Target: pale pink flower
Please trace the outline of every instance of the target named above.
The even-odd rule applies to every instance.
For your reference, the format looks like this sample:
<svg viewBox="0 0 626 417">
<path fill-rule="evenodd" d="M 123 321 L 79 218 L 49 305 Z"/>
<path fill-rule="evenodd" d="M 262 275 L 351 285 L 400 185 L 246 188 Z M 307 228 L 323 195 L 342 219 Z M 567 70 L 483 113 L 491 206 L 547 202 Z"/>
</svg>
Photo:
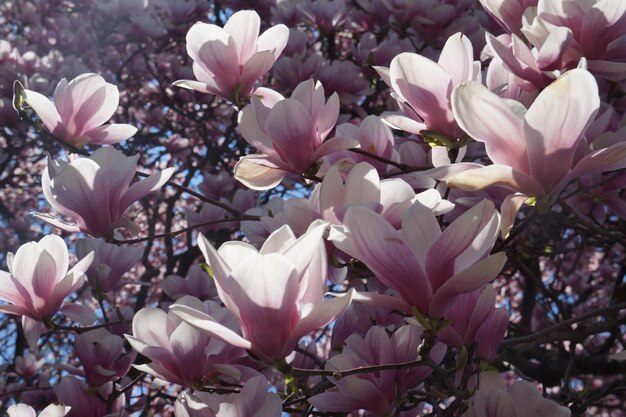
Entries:
<svg viewBox="0 0 626 417">
<path fill-rule="evenodd" d="M 234 174 L 236 178 L 249 188 L 260 190 L 270 189 L 278 185 L 288 172 L 302 174 L 308 171 L 319 159 L 335 151 L 358 146 L 358 142 L 350 138 L 334 138 L 324 141 L 335 125 L 339 114 L 339 100 L 337 94 L 333 94 L 326 103 L 322 84 L 307 80 L 297 86 L 289 99 L 279 99 L 280 96 L 269 97 L 262 100 L 255 96 L 251 97 L 251 103 L 240 112 L 240 131 L 246 141 L 259 150 L 262 154 L 243 156 L 236 165 Z"/>
<path fill-rule="evenodd" d="M 50 404 L 43 410 L 38 415 L 33 408 L 25 404 L 14 404 L 7 409 L 8 417 L 63 417 L 70 411 L 71 407 L 60 405 Z"/>
<path fill-rule="evenodd" d="M 441 52 L 438 62 L 433 61 L 421 55 L 414 53 L 402 53 L 393 59 L 389 68 L 375 67 L 383 79 L 390 87 L 404 115 L 386 115 L 384 118 L 395 127 L 412 133 L 419 134 L 423 131 L 430 130 L 447 136 L 453 140 L 460 138 L 464 134 L 453 117 L 451 105 L 451 95 L 454 87 L 464 82 L 477 79 L 480 75 L 480 63 L 473 60 L 473 48 L 468 38 L 458 32 L 448 39 Z"/>
<path fill-rule="evenodd" d="M 452 306 L 458 296 L 481 287 L 494 278 L 500 271 L 506 260 L 505 253 L 489 254 L 499 232 L 499 215 L 490 201 L 484 200 L 461 215 L 443 231 L 431 209 L 416 201 L 404 214 L 400 232 L 381 215 L 361 206 L 355 206 L 348 209 L 343 221 L 343 228 L 336 227 L 332 230 L 330 238 L 338 248 L 364 263 L 382 283 L 398 291 L 401 298 L 396 299 L 398 310 L 411 311 L 411 306 L 415 306 L 423 313 L 435 318 L 442 318 Z"/>
<path fill-rule="evenodd" d="M 51 206 L 61 214 L 72 218 L 76 224 L 70 224 L 47 214 L 35 213 L 35 216 L 65 231 L 87 233 L 95 237 L 106 237 L 118 227 L 126 227 L 135 225 L 123 214 L 131 205 L 151 192 L 159 189 L 173 175 L 174 167 L 155 173 L 143 180 L 130 184 L 135 175 L 139 155 L 128 157 L 112 147 L 104 147 L 97 150 L 88 158 L 78 158 L 70 162 L 48 158 L 48 165 L 42 175 L 42 186 L 44 195 Z"/>
<path fill-rule="evenodd" d="M 557 196 L 569 182 L 583 175 L 620 169 L 626 167 L 626 141 L 590 153 L 576 162 L 575 155 L 581 143 L 584 131 L 594 117 L 600 106 L 596 81 L 587 70 L 577 69 L 567 72 L 541 92 L 527 111 L 522 105 L 506 101 L 476 82 L 468 82 L 456 88 L 453 95 L 453 109 L 455 117 L 461 127 L 474 139 L 484 143 L 487 154 L 495 164 L 464 171 L 447 179 L 450 186 L 472 191 L 494 185 L 501 186 L 528 196 L 542 197 L 548 195 Z M 498 125 L 492 122 L 500 119 Z"/>
<path fill-rule="evenodd" d="M 203 332 L 186 323 L 172 311 L 174 306 L 184 306 L 206 315 L 210 314 L 215 323 L 227 329 L 234 334 L 238 334 L 239 329 L 235 318 L 229 311 L 213 301 L 202 302 L 193 297 L 185 296 L 178 300 L 167 313 L 159 308 L 144 308 L 133 317 L 133 335 L 126 335 L 127 340 L 136 351 L 149 358 L 152 362 L 135 367 L 140 370 L 151 374 L 159 378 L 185 387 L 202 386 L 211 375 L 216 372 L 215 366 L 228 363 L 237 358 L 245 356 L 245 352 Z"/>
<path fill-rule="evenodd" d="M 285 226 L 272 233 L 259 252 L 250 244 L 238 241 L 226 242 L 218 251 L 200 234 L 199 246 L 213 271 L 220 298 L 239 320 L 243 337 L 216 322 L 207 314 L 186 306 L 173 305 L 170 309 L 189 323 L 232 344 L 249 350 L 262 360 L 269 362 L 283 358 L 290 354 L 302 337 L 328 324 L 345 309 L 351 300 L 351 293 L 325 301 L 324 294 L 328 261 L 322 236 L 326 223 L 318 221 L 313 223 L 307 233 L 296 239 L 291 229 Z"/>
<path fill-rule="evenodd" d="M 269 385 L 267 379 L 260 375 L 249 379 L 243 386 L 239 393 L 224 395 L 199 392 L 192 394 L 185 394 L 175 402 L 174 413 L 176 417 L 232 417 L 236 416 L 255 417 L 279 417 L 282 413 L 282 401 L 278 394 L 269 392 Z"/>
<path fill-rule="evenodd" d="M 0 305 L 0 311 L 9 314 L 22 315 L 25 330 L 31 337 L 29 341 L 34 342 L 38 337 L 42 328 L 40 322 L 51 319 L 54 314 L 63 309 L 62 305 L 65 298 L 83 285 L 85 272 L 93 260 L 93 254 L 89 254 L 79 261 L 73 268 L 68 271 L 69 263 L 69 255 L 67 247 L 63 239 L 55 235 L 47 235 L 38 242 L 33 241 L 22 245 L 13 256 L 10 252 L 7 257 L 7 261 L 9 272 L 0 271 L 0 299 L 11 304 Z"/>
<path fill-rule="evenodd" d="M 282 24 L 274 26 L 259 36 L 260 18 L 256 12 L 247 10 L 234 13 L 222 29 L 215 25 L 198 22 L 190 29 L 186 37 L 188 54 L 193 60 L 193 71 L 197 80 L 179 80 L 173 84 L 177 86 L 217 95 L 238 105 L 242 103 L 243 99 L 250 96 L 258 79 L 268 72 L 285 47 L 289 34 L 289 29 Z"/>
<path fill-rule="evenodd" d="M 572 414 L 569 409 L 555 402 L 543 397 L 534 384 L 528 381 L 520 380 L 507 388 L 499 374 L 491 371 L 479 374 L 479 389 L 472 398 L 470 407 L 461 417 L 568 417 Z"/>
<path fill-rule="evenodd" d="M 26 96 L 25 100 L 28 104 L 37 114 L 48 131 L 58 138 L 76 147 L 81 147 L 86 144 L 113 144 L 129 138 L 137 132 L 136 128 L 127 124 L 103 124 L 113 116 L 119 104 L 119 93 L 116 86 L 106 82 L 99 74 L 87 73 L 79 76 L 69 82 L 64 78 L 58 84 L 54 94 L 55 104 L 43 95 L 31 90 L 25 90 Z"/>
<path fill-rule="evenodd" d="M 545 56 L 551 56 L 563 46 L 555 38 L 553 42 L 547 42 L 541 48 L 533 48 L 527 45 L 524 40 L 515 34 L 504 34 L 496 37 L 489 34 L 486 36 L 487 46 L 484 51 L 493 56 L 492 65 L 497 66 L 492 72 L 500 67 L 500 71 L 513 78 L 514 84 L 510 82 L 506 84 L 517 85 L 521 90 L 531 93 L 544 88 L 556 79 L 560 73 L 557 69 L 575 67 L 578 63 L 580 57 L 573 57 L 561 56 L 558 62 L 549 62 Z M 554 30 L 552 37 L 556 38 L 564 30 Z M 491 78 L 496 74 L 489 73 Z M 504 74 L 500 74 L 500 78 L 504 78 Z"/>
<path fill-rule="evenodd" d="M 390 224 L 397 228 L 401 226 L 403 213 L 416 201 L 430 208 L 437 215 L 445 213 L 452 209 L 453 205 L 446 200 L 442 199 L 438 191 L 431 189 L 416 195 L 412 187 L 402 179 L 392 178 L 381 180 L 375 168 L 367 162 L 360 162 L 351 169 L 344 181 L 341 177 L 337 163 L 328 170 L 320 186 L 315 189 L 310 199 L 311 212 L 315 217 L 320 218 L 332 224 L 340 225 L 345 217 L 345 213 L 350 207 L 358 205 L 366 207 L 381 214 Z M 284 206 L 291 204 L 289 199 Z"/>
</svg>

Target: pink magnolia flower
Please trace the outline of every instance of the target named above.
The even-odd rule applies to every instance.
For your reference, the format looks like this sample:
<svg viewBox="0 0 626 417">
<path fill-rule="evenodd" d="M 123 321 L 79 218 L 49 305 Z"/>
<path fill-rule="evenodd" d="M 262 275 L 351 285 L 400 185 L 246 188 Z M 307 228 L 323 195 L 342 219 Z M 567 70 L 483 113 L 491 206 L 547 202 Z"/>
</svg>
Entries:
<svg viewBox="0 0 626 417">
<path fill-rule="evenodd" d="M 602 178 L 598 175 L 588 176 L 583 176 L 580 180 L 583 190 L 579 193 L 567 199 L 567 204 L 576 211 L 588 216 L 594 220 L 597 224 L 604 224 L 607 215 L 616 214 L 623 219 L 626 219 L 626 202 L 621 194 L 626 187 L 626 174 L 620 174 L 610 178 Z"/>
<path fill-rule="evenodd" d="M 48 131 L 58 138 L 74 146 L 81 147 L 88 143 L 101 145 L 106 144 L 113 144 L 129 138 L 137 132 L 136 128 L 127 124 L 103 124 L 113 116 L 119 104 L 119 93 L 116 86 L 106 82 L 99 74 L 87 73 L 79 76 L 69 82 L 64 78 L 58 84 L 54 94 L 55 104 L 43 95 L 31 90 L 25 90 L 26 96 L 25 100 L 37 114 Z"/>
<path fill-rule="evenodd" d="M 49 405 L 37 415 L 36 411 L 31 407 L 25 404 L 14 404 L 7 409 L 8 417 L 63 417 L 70 411 L 71 407 L 60 405 L 51 404 Z"/>
<path fill-rule="evenodd" d="M 259 150 L 262 154 L 243 156 L 236 165 L 234 174 L 236 178 L 249 188 L 260 190 L 270 189 L 278 185 L 288 172 L 302 174 L 308 171 L 319 159 L 335 151 L 358 146 L 358 142 L 350 138 L 334 138 L 324 141 L 336 123 L 339 113 L 339 100 L 337 94 L 333 94 L 325 103 L 324 90 L 321 83 L 308 80 L 297 86 L 289 99 L 280 99 L 276 96 L 262 100 L 255 96 L 251 97 L 251 103 L 240 112 L 240 131 L 245 140 Z"/>
<path fill-rule="evenodd" d="M 460 295 L 452 307 L 446 314 L 446 319 L 450 320 L 451 324 L 440 331 L 437 336 L 445 343 L 456 348 L 474 344 L 476 349 L 476 357 L 490 361 L 494 360 L 499 346 L 504 336 L 509 320 L 508 314 L 504 308 L 495 308 L 496 293 L 494 289 L 490 284 L 483 289 Z"/>
<path fill-rule="evenodd" d="M 34 354 L 28 351 L 22 356 L 18 356 L 15 360 L 15 370 L 17 374 L 29 382 L 35 379 L 35 378 L 39 373 L 42 369 L 45 363 L 45 359 L 42 353 Z"/>
<path fill-rule="evenodd" d="M 569 409 L 543 397 L 534 384 L 520 379 L 507 389 L 500 375 L 496 372 L 487 372 L 479 374 L 479 388 L 472 399 L 470 407 L 461 417 L 568 417 L 572 414 Z"/>
<path fill-rule="evenodd" d="M 217 299 L 218 297 L 214 281 L 211 279 L 200 265 L 195 264 L 190 267 L 186 278 L 176 275 L 170 275 L 165 278 L 161 285 L 162 290 L 170 297 L 175 300 L 187 295 L 202 299 Z"/>
<path fill-rule="evenodd" d="M 316 79 L 323 64 L 323 59 L 319 53 L 307 51 L 296 53 L 291 56 L 283 56 L 278 60 L 273 68 L 273 75 L 277 86 L 283 91 L 291 91 L 297 87 L 300 83 L 309 79 Z"/>
<path fill-rule="evenodd" d="M 394 148 L 394 137 L 390 128 L 384 123 L 380 117 L 371 115 L 364 118 L 358 126 L 350 123 L 345 123 L 336 127 L 335 135 L 338 137 L 345 137 L 357 139 L 361 149 L 368 152 L 389 160 L 393 160 Z M 355 164 L 359 162 L 366 162 L 375 167 L 377 171 L 384 174 L 390 165 L 384 162 L 376 160 L 367 156 L 345 150 L 336 152 L 326 158 L 327 160 L 342 161 L 342 165 L 346 165 L 350 161 L 354 161 Z"/>
<path fill-rule="evenodd" d="M 332 60 L 334 61 L 324 63 L 321 67 L 318 76 L 319 82 L 323 84 L 328 91 L 333 91 L 337 93 L 341 103 L 345 106 L 356 105 L 360 99 L 373 93 L 374 91 L 370 86 L 370 81 L 363 76 L 361 68 L 352 62 L 347 60 Z"/>
<path fill-rule="evenodd" d="M 62 307 L 64 299 L 83 285 L 85 272 L 93 260 L 93 254 L 89 254 L 79 261 L 73 268 L 68 271 L 69 261 L 68 249 L 63 239 L 55 235 L 47 235 L 38 242 L 33 241 L 22 245 L 15 254 L 9 253 L 7 257 L 9 272 L 0 271 L 0 299 L 11 304 L 0 305 L 0 311 L 8 314 L 23 315 L 23 324 L 31 342 L 36 341 L 41 331 L 41 322 L 51 318 L 54 314 L 71 304 Z"/>
<path fill-rule="evenodd" d="M 239 320 L 243 337 L 216 322 L 209 315 L 187 306 L 173 305 L 170 309 L 190 324 L 234 345 L 247 349 L 261 359 L 268 362 L 284 358 L 291 353 L 302 337 L 328 324 L 347 307 L 351 300 L 351 294 L 324 301 L 325 282 L 328 262 L 322 237 L 326 224 L 318 220 L 312 224 L 307 233 L 296 239 L 291 229 L 285 226 L 272 233 L 259 252 L 250 244 L 237 241 L 226 242 L 217 252 L 201 234 L 199 238 L 200 248 L 213 271 L 220 298 Z"/>
<path fill-rule="evenodd" d="M 216 365 L 227 364 L 234 359 L 245 356 L 245 352 L 232 346 L 193 327 L 179 318 L 173 311 L 174 306 L 185 306 L 206 315 L 210 314 L 216 324 L 223 326 L 234 334 L 238 334 L 238 326 L 235 318 L 229 311 L 213 301 L 202 302 L 193 297 L 185 296 L 177 301 L 167 313 L 159 308 L 144 308 L 133 317 L 133 335 L 126 335 L 127 340 L 136 351 L 149 358 L 152 362 L 135 367 L 140 370 L 151 374 L 159 378 L 185 387 L 202 386 L 211 375 L 216 372 Z"/>
<path fill-rule="evenodd" d="M 577 69 L 567 72 L 541 92 L 527 111 L 522 105 L 505 101 L 477 82 L 468 82 L 456 88 L 453 95 L 453 109 L 455 117 L 461 127 L 474 139 L 485 144 L 486 152 L 495 165 L 466 170 L 447 179 L 448 185 L 470 191 L 496 185 L 530 196 L 540 197 L 548 195 L 558 195 L 570 181 L 583 175 L 626 168 L 626 141 L 590 153 L 576 162 L 575 157 L 586 128 L 593 119 L 599 107 L 597 84 L 589 71 Z M 496 126 L 493 119 L 502 120 Z"/>
<path fill-rule="evenodd" d="M 272 27 L 259 36 L 260 18 L 256 12 L 247 10 L 234 13 L 222 29 L 216 25 L 197 22 L 187 33 L 187 52 L 193 60 L 193 71 L 197 80 L 179 80 L 173 84 L 177 86 L 217 95 L 238 105 L 242 103 L 243 99 L 251 95 L 256 81 L 268 72 L 285 47 L 289 34 L 289 29 L 281 24 Z"/>
<path fill-rule="evenodd" d="M 539 0 L 536 9 L 531 9 L 525 14 L 523 32 L 528 40 L 537 48 L 546 51 L 538 56 L 538 62 L 543 66 L 563 63 L 565 68 L 574 67 L 581 57 L 586 58 L 589 71 L 597 76 L 617 81 L 626 79 L 626 54 L 624 50 L 624 37 L 626 33 L 626 5 L 623 1 L 603 0 L 571 0 L 566 2 L 549 0 Z"/>
<path fill-rule="evenodd" d="M 119 227 L 135 226 L 124 214 L 127 208 L 136 201 L 161 187 L 173 175 L 174 167 L 153 174 L 145 179 L 129 185 L 134 176 L 139 155 L 127 157 L 113 147 L 104 147 L 97 150 L 88 158 L 78 158 L 70 162 L 48 159 L 48 165 L 42 176 L 42 186 L 44 195 L 51 206 L 61 214 L 72 218 L 76 224 L 70 224 L 47 214 L 35 213 L 35 216 L 65 231 L 87 233 L 95 237 L 105 237 Z"/>
<path fill-rule="evenodd" d="M 537 5 L 538 0 L 479 0 L 484 9 L 497 21 L 500 26 L 510 33 L 515 33 L 519 34 L 522 27 L 522 17 L 526 9 Z"/>
<path fill-rule="evenodd" d="M 379 213 L 394 227 L 400 227 L 403 214 L 416 200 L 431 209 L 438 215 L 450 211 L 454 206 L 446 200 L 443 200 L 439 192 L 433 189 L 416 194 L 411 186 L 403 180 L 398 178 L 392 178 L 381 180 L 375 168 L 367 162 L 360 162 L 351 169 L 344 181 L 341 177 L 337 164 L 333 165 L 326 174 L 321 184 L 315 190 L 310 199 L 311 212 L 316 218 L 320 218 L 332 224 L 339 225 L 343 222 L 347 210 L 353 206 L 360 205 Z M 285 203 L 287 207 L 290 203 L 290 199 Z"/>
<path fill-rule="evenodd" d="M 53 387 L 58 401 L 69 406 L 70 410 L 66 417 L 125 417 L 128 415 L 124 412 L 126 401 L 124 393 L 122 393 L 109 403 L 107 399 L 112 392 L 113 388 L 112 383 L 108 383 L 97 388 L 90 387 L 72 376 L 63 376 L 58 384 Z"/>
<path fill-rule="evenodd" d="M 234 416 L 257 417 L 279 417 L 282 412 L 282 401 L 278 394 L 269 392 L 269 385 L 267 379 L 263 376 L 259 375 L 248 380 L 243 386 L 238 394 L 232 394 L 224 395 L 199 392 L 192 394 L 185 394 L 175 402 L 174 413 L 176 417 L 229 417 Z"/>
<path fill-rule="evenodd" d="M 403 369 L 395 369 L 351 375 L 339 379 L 331 378 L 330 381 L 337 387 L 337 392 L 330 391 L 312 396 L 308 401 L 319 410 L 327 412 L 349 412 L 364 409 L 372 413 L 371 415 L 380 417 L 394 415 L 396 401 L 402 398 L 408 389 L 415 387 L 432 373 L 432 369 L 426 366 L 416 366 Z M 365 366 L 393 364 L 417 360 L 419 356 L 419 346 L 422 341 L 422 329 L 414 325 L 406 325 L 401 327 L 390 336 L 383 326 L 373 326 L 363 339 L 359 334 L 348 337 L 341 354 L 333 356 L 326 364 L 325 369 L 339 372 Z M 431 357 L 436 363 L 442 359 L 446 350 L 444 345 L 436 344 L 431 351 Z"/>
<path fill-rule="evenodd" d="M 425 130 L 430 130 L 447 136 L 452 139 L 459 139 L 463 134 L 452 115 L 451 96 L 454 87 L 464 82 L 477 79 L 480 75 L 480 63 L 473 60 L 473 48 L 468 38 L 458 32 L 448 39 L 441 52 L 438 63 L 416 53 L 402 53 L 393 59 L 389 68 L 375 67 L 380 75 L 391 88 L 403 114 L 385 116 L 384 118 L 395 127 L 412 133 L 419 134 Z"/>
<path fill-rule="evenodd" d="M 87 381 L 89 385 L 96 387 L 101 386 L 106 383 L 124 377 L 129 370 L 136 356 L 136 352 L 126 353 L 123 343 L 123 339 L 116 335 L 110 333 L 104 329 L 96 329 L 76 336 L 75 348 L 76 354 L 80 361 L 84 371 L 69 365 L 63 365 L 64 369 L 73 374 L 84 377 Z"/>
<path fill-rule="evenodd" d="M 89 282 L 94 290 L 102 294 L 116 290 L 125 285 L 134 281 L 128 280 L 122 280 L 122 276 L 132 268 L 141 258 L 143 254 L 143 248 L 136 246 L 121 246 L 107 243 L 100 239 L 84 238 L 86 239 L 79 239 L 76 244 L 76 252 L 79 257 L 85 256 L 87 253 L 94 252 L 94 260 L 86 273 Z"/>
<path fill-rule="evenodd" d="M 300 9 L 308 19 L 324 33 L 330 33 L 336 30 L 345 22 L 347 15 L 345 0 L 303 0 L 300 6 Z"/>
<path fill-rule="evenodd" d="M 528 93 L 533 93 L 546 87 L 558 77 L 559 71 L 554 69 L 554 62 L 547 63 L 543 57 L 554 52 L 560 45 L 554 45 L 554 42 L 547 42 L 544 48 L 530 48 L 523 39 L 514 34 L 510 35 L 504 34 L 497 37 L 488 34 L 486 38 L 487 42 L 486 53 L 493 56 L 488 73 L 488 81 L 493 82 L 493 78 L 497 77 L 501 79 L 508 77 L 507 87 L 521 90 Z M 578 64 L 579 59 L 572 58 L 571 62 L 564 63 L 562 58 L 557 65 L 559 69 L 563 66 L 570 68 Z M 555 31 L 553 36 L 557 36 L 560 31 Z M 503 86 L 498 86 L 501 90 Z"/>
<path fill-rule="evenodd" d="M 382 283 L 398 291 L 401 299 L 397 299 L 398 309 L 410 312 L 412 306 L 434 318 L 441 318 L 451 308 L 458 296 L 483 286 L 498 274 L 506 261 L 506 256 L 502 252 L 489 256 L 490 251 L 497 237 L 499 229 L 499 215 L 490 201 L 484 200 L 461 215 L 442 232 L 438 222 L 431 209 L 416 201 L 404 214 L 400 232 L 382 216 L 364 207 L 356 206 L 348 210 L 343 221 L 343 228 L 336 227 L 332 230 L 330 238 L 338 248 L 364 263 Z"/>
</svg>

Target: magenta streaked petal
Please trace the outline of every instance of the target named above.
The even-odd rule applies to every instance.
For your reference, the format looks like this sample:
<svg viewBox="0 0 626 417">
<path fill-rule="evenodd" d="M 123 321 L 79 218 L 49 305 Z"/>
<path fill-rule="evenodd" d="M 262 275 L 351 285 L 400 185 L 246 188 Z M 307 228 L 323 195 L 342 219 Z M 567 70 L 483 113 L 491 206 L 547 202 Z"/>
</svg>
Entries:
<svg viewBox="0 0 626 417">
<path fill-rule="evenodd" d="M 435 293 L 431 304 L 429 312 L 432 317 L 443 317 L 448 309 L 451 307 L 455 299 L 458 294 L 467 293 L 484 285 L 496 277 L 503 267 L 507 259 L 505 253 L 500 252 L 482 260 L 450 278 Z"/>
</svg>

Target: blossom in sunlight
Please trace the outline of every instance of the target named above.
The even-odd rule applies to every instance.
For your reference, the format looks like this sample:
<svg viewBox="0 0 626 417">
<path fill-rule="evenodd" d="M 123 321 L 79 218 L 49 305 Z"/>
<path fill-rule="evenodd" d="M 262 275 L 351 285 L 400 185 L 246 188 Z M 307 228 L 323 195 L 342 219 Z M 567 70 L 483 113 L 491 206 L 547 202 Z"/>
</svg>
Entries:
<svg viewBox="0 0 626 417">
<path fill-rule="evenodd" d="M 287 173 L 304 174 L 321 158 L 335 151 L 359 146 L 359 142 L 352 138 L 337 137 L 325 140 L 335 125 L 339 114 L 339 98 L 335 92 L 326 102 L 324 95 L 324 89 L 321 83 L 308 80 L 299 84 L 290 97 L 286 99 L 274 92 L 272 97 L 261 99 L 255 96 L 251 97 L 251 103 L 241 111 L 239 127 L 242 135 L 247 142 L 259 150 L 261 154 L 250 155 L 242 157 L 235 166 L 234 177 L 248 187 L 257 190 L 265 190 L 273 188 L 279 184 Z"/>
<path fill-rule="evenodd" d="M 460 126 L 474 139 L 485 144 L 486 153 L 495 164 L 484 167 L 476 166 L 448 178 L 448 185 L 470 191 L 481 189 L 490 186 L 501 186 L 528 196 L 540 197 L 548 195 L 558 195 L 570 181 L 583 175 L 615 170 L 626 167 L 626 142 L 621 142 L 606 148 L 594 151 L 577 160 L 577 150 L 585 144 L 583 137 L 584 131 L 597 113 L 600 103 L 596 81 L 590 73 L 583 69 L 575 69 L 567 72 L 540 93 L 528 110 L 518 103 L 507 102 L 477 82 L 468 82 L 456 88 L 452 97 L 454 115 Z M 500 123 L 493 123 L 494 118 Z"/>
<path fill-rule="evenodd" d="M 390 114 L 383 117 L 395 127 L 412 133 L 419 134 L 427 130 L 447 136 L 452 140 L 460 138 L 463 134 L 453 117 L 451 105 L 451 95 L 454 87 L 466 81 L 479 79 L 480 75 L 480 63 L 473 58 L 473 47 L 468 38 L 460 33 L 450 36 L 443 48 L 439 60 L 435 62 L 419 54 L 406 52 L 400 54 L 393 59 L 389 68 L 376 67 L 383 80 L 390 86 L 401 110 L 402 114 Z"/>
<path fill-rule="evenodd" d="M 85 73 L 68 82 L 64 77 L 57 86 L 54 95 L 54 105 L 46 96 L 31 90 L 25 89 L 25 101 L 37 114 L 48 131 L 58 138 L 76 147 L 81 147 L 86 144 L 114 144 L 131 137 L 137 132 L 137 128 L 127 124 L 103 124 L 113 116 L 119 104 L 119 93 L 116 86 L 106 82 L 99 74 Z"/>
<path fill-rule="evenodd" d="M 347 307 L 351 300 L 351 293 L 324 301 L 324 294 L 328 260 L 322 236 L 327 223 L 316 220 L 305 234 L 296 239 L 291 229 L 285 226 L 272 233 L 259 251 L 248 243 L 237 241 L 226 242 L 217 252 L 201 234 L 199 240 L 200 248 L 213 271 L 220 299 L 237 318 L 241 326 L 242 336 L 219 324 L 208 314 L 187 306 L 174 305 L 169 308 L 188 323 L 234 345 L 247 349 L 261 359 L 270 362 L 284 358 L 292 352 L 302 337 L 330 323 Z"/>
<path fill-rule="evenodd" d="M 197 80 L 178 80 L 173 85 L 216 95 L 239 105 L 243 98 L 250 96 L 258 79 L 268 72 L 285 47 L 289 36 L 289 29 L 284 25 L 280 24 L 272 27 L 259 36 L 260 18 L 255 11 L 245 10 L 233 14 L 223 28 L 212 24 L 197 22 L 189 31 L 186 38 L 188 55 L 193 59 L 193 71 Z"/>
<path fill-rule="evenodd" d="M 51 318 L 54 314 L 63 309 L 62 305 L 65 298 L 83 285 L 85 272 L 93 260 L 93 253 L 89 254 L 79 261 L 73 268 L 68 271 L 69 263 L 69 253 L 64 240 L 57 235 L 47 235 L 38 242 L 34 241 L 22 245 L 15 254 L 9 253 L 7 257 L 7 261 L 9 272 L 0 271 L 0 299 L 11 304 L 0 305 L 0 312 L 23 316 L 22 321 L 28 338 L 32 345 L 38 337 L 42 328 L 42 322 Z"/>
</svg>

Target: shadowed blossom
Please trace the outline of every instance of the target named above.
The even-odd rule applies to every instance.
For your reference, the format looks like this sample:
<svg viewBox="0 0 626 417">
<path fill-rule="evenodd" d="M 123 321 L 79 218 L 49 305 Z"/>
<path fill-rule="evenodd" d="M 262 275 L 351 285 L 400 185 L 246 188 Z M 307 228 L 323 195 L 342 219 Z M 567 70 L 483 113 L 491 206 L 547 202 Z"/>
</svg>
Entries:
<svg viewBox="0 0 626 417">
<path fill-rule="evenodd" d="M 494 278 L 500 271 L 507 259 L 504 253 L 489 254 L 497 237 L 499 228 L 499 215 L 490 201 L 484 200 L 460 216 L 443 231 L 431 209 L 418 202 L 404 212 L 401 230 L 397 230 L 383 216 L 364 207 L 356 206 L 348 209 L 343 221 L 343 227 L 335 227 L 332 231 L 330 238 L 338 248 L 364 263 L 382 283 L 398 291 L 401 299 L 397 299 L 399 310 L 411 311 L 410 306 L 415 306 L 423 313 L 440 319 L 452 306 L 458 296 L 481 287 Z"/>
<path fill-rule="evenodd" d="M 245 352 L 232 346 L 189 325 L 172 312 L 172 306 L 169 313 L 157 308 L 144 308 L 133 317 L 133 335 L 126 335 L 127 340 L 136 351 L 149 358 L 152 362 L 135 367 L 140 370 L 151 374 L 161 379 L 178 384 L 184 387 L 202 386 L 219 365 L 226 364 L 237 358 L 245 356 Z M 185 296 L 178 300 L 175 306 L 186 306 L 207 315 L 210 314 L 216 324 L 223 326 L 236 335 L 239 330 L 235 318 L 228 310 L 211 301 L 202 302 L 193 297 Z"/>
<path fill-rule="evenodd" d="M 393 415 L 395 407 L 406 391 L 416 386 L 432 373 L 432 369 L 425 366 L 415 366 L 402 369 L 392 369 L 375 372 L 360 373 L 330 380 L 337 388 L 336 392 L 330 391 L 311 397 L 308 401 L 319 410 L 327 412 L 349 412 L 361 409 L 371 412 L 372 416 L 382 417 Z M 419 356 L 419 346 L 422 341 L 420 327 L 413 325 L 404 325 L 390 336 L 382 326 L 375 326 L 370 329 L 364 338 L 358 335 L 353 335 L 347 338 L 345 346 L 341 354 L 332 357 L 326 364 L 325 369 L 339 372 L 365 366 L 385 365 L 415 361 Z M 437 343 L 430 352 L 432 360 L 439 363 L 445 352 L 445 347 Z"/>
<path fill-rule="evenodd" d="M 59 213 L 72 218 L 76 224 L 67 223 L 48 214 L 34 213 L 36 217 L 68 232 L 84 232 L 96 237 L 106 237 L 118 227 L 138 227 L 123 214 L 133 203 L 159 188 L 166 183 L 174 172 L 174 167 L 153 174 L 147 178 L 130 184 L 135 175 L 139 155 L 128 157 L 112 147 L 104 147 L 97 150 L 88 158 L 78 158 L 70 162 L 48 158 L 48 165 L 42 175 L 42 184 L 43 192 L 49 204 Z"/>
<path fill-rule="evenodd" d="M 269 386 L 267 379 L 263 376 L 255 376 L 247 381 L 238 393 L 224 395 L 199 392 L 192 394 L 185 394 L 175 402 L 174 413 L 176 417 L 232 417 L 236 416 L 247 417 L 280 417 L 282 413 L 282 400 L 277 394 L 268 392 Z"/>
</svg>

